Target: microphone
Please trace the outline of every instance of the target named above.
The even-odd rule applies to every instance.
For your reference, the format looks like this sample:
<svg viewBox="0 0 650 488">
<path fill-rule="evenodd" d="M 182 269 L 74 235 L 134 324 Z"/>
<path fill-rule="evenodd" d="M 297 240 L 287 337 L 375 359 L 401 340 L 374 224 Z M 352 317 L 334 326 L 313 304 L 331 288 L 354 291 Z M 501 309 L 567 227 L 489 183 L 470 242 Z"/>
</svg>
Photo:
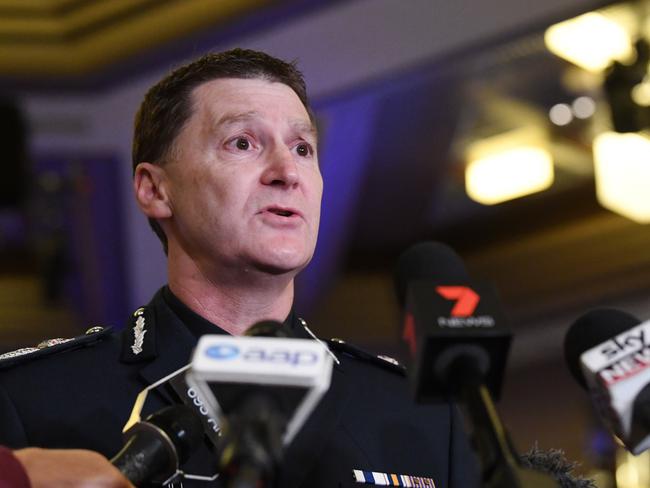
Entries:
<svg viewBox="0 0 650 488">
<path fill-rule="evenodd" d="M 395 283 L 398 299 L 404 310 L 402 337 L 409 347 L 413 362 L 412 386 L 418 401 L 436 400 L 442 392 L 457 393 L 457 386 L 467 382 L 456 377 L 459 365 L 476 371 L 463 373 L 473 375 L 485 383 L 494 397 L 499 398 L 506 362 L 511 340 L 511 333 L 505 326 L 505 319 L 493 290 L 489 285 L 470 280 L 462 259 L 448 246 L 435 242 L 423 242 L 410 247 L 399 257 L 395 271 Z"/>
<path fill-rule="evenodd" d="M 589 392 L 596 410 L 603 421 L 614 434 L 629 451 L 636 455 L 650 448 L 650 321 L 642 322 L 634 316 L 615 309 L 600 309 L 586 313 L 574 322 L 565 336 L 565 358 L 569 369 L 578 383 Z"/>
<path fill-rule="evenodd" d="M 229 486 L 244 487 L 259 486 L 258 481 L 271 485 L 282 457 L 283 448 L 289 444 L 329 387 L 332 370 L 332 359 L 326 346 L 317 341 L 287 337 L 286 329 L 278 322 L 266 321 L 253 325 L 243 337 L 208 335 L 202 336 L 196 347 L 186 379 L 189 384 L 198 391 L 210 413 L 219 419 L 223 434 L 219 446 L 221 470 Z"/>
<path fill-rule="evenodd" d="M 549 476 L 523 466 L 514 449 L 493 403 L 493 396 L 499 394 L 511 337 L 493 291 L 486 285 L 469 280 L 465 267 L 460 257 L 448 247 L 440 243 L 426 242 L 415 245 L 404 252 L 398 260 L 395 275 L 396 288 L 400 302 L 404 307 L 403 337 L 415 359 L 410 375 L 416 401 L 424 402 L 439 398 L 441 393 L 453 394 L 463 402 L 467 419 L 472 423 L 474 446 L 481 462 L 483 486 L 493 488 L 551 488 L 559 485 Z"/>
<path fill-rule="evenodd" d="M 200 444 L 203 437 L 203 428 L 200 419 L 190 408 L 184 405 L 174 405 L 163 409 L 149 416 L 146 420 L 137 423 L 124 433 L 125 441 L 124 447 L 111 459 L 111 463 L 118 468 L 133 485 L 138 486 L 148 483 L 157 483 L 162 484 L 176 474 L 180 465 L 184 463 Z"/>
</svg>

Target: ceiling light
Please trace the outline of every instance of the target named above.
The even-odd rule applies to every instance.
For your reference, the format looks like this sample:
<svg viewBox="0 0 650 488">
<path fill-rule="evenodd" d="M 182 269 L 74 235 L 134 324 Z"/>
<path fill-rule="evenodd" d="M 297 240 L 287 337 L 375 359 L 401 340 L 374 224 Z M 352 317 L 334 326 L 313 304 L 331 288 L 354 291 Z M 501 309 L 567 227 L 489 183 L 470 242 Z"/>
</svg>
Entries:
<svg viewBox="0 0 650 488">
<path fill-rule="evenodd" d="M 638 105 L 644 107 L 650 107 L 650 82 L 644 81 L 632 87 L 631 94 L 632 100 Z"/>
<path fill-rule="evenodd" d="M 563 126 L 567 125 L 571 122 L 573 118 L 573 114 L 571 108 L 567 104 L 561 103 L 553 106 L 549 111 L 549 117 L 552 123 L 559 126 Z"/>
<path fill-rule="evenodd" d="M 572 104 L 572 110 L 575 117 L 579 119 L 586 119 L 592 116 L 595 112 L 596 106 L 595 101 L 590 97 L 586 96 L 582 96 L 575 99 Z"/>
<path fill-rule="evenodd" d="M 544 37 L 547 48 L 555 54 L 589 71 L 596 72 L 601 71 L 611 64 L 614 60 L 625 62 L 633 58 L 634 52 L 630 36 L 624 27 L 607 16 L 596 12 L 590 12 L 554 25 L 546 30 Z"/>
<path fill-rule="evenodd" d="M 639 223 L 650 223 L 650 194 L 648 190 L 650 186 L 650 138 L 638 133 L 623 133 L 607 132 L 597 136 L 594 141 L 594 155 L 597 198 L 604 207 Z"/>
<path fill-rule="evenodd" d="M 472 143 L 467 149 L 466 155 L 468 162 L 465 172 L 465 184 L 467 193 L 473 200 L 486 205 L 491 205 L 517 198 L 546 189 L 552 184 L 554 176 L 552 156 L 545 148 L 545 137 L 538 128 L 524 128 Z"/>
</svg>

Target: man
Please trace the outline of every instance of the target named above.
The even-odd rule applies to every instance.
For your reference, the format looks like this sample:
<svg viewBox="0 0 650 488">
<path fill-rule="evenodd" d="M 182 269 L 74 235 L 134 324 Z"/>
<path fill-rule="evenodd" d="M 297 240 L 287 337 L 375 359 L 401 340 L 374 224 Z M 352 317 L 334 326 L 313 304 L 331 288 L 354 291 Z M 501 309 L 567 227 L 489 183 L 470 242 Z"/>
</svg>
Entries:
<svg viewBox="0 0 650 488">
<path fill-rule="evenodd" d="M 295 67 L 262 53 L 240 49 L 204 57 L 171 73 L 147 93 L 136 118 L 133 152 L 135 197 L 162 242 L 168 257 L 168 286 L 161 289 L 147 306 L 137 311 L 125 332 L 94 331 L 85 337 L 25 356 L 4 360 L 5 371 L 0 377 L 0 442 L 13 447 L 32 446 L 91 449 L 111 458 L 122 446 L 121 431 L 138 391 L 185 366 L 198 337 L 206 333 L 242 334 L 251 325 L 264 319 L 280 320 L 293 335 L 310 339 L 311 332 L 292 310 L 295 276 L 310 262 L 316 242 L 323 185 L 318 163 L 317 136 L 302 77 Z M 474 487 L 474 465 L 454 407 L 444 400 L 427 408 L 412 404 L 403 372 L 391 364 L 342 345 L 333 345 L 338 357 L 330 389 L 287 450 L 277 479 L 280 487 L 350 486 L 364 482 L 368 471 L 415 477 L 411 483 L 433 483 L 444 488 Z M 188 391 L 177 384 L 165 384 L 151 393 L 146 409 L 152 413 L 186 396 Z M 214 455 L 207 447 L 196 453 L 183 468 L 185 472 L 208 476 L 216 471 Z"/>
</svg>

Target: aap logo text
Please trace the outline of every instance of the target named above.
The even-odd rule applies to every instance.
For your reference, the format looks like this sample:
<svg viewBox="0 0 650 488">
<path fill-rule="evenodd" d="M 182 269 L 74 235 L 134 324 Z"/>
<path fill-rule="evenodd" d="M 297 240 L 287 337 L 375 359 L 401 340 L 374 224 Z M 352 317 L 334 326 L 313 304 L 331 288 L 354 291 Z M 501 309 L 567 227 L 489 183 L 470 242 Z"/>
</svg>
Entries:
<svg viewBox="0 0 650 488">
<path fill-rule="evenodd" d="M 230 344 L 215 344 L 208 347 L 205 351 L 205 355 L 213 360 L 222 361 L 231 361 L 238 360 L 247 363 L 282 364 L 287 364 L 293 366 L 308 366 L 318 363 L 319 359 L 319 355 L 313 351 L 302 349 L 249 347 L 245 348 Z"/>
</svg>

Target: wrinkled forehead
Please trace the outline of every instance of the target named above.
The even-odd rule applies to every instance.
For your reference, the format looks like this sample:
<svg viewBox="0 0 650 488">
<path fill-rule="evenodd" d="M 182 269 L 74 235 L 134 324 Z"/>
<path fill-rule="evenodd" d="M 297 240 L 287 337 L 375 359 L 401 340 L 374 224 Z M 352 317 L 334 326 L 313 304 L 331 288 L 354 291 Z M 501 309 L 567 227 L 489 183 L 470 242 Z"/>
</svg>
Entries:
<svg viewBox="0 0 650 488">
<path fill-rule="evenodd" d="M 236 78 L 220 78 L 203 83 L 195 88 L 191 93 L 191 103 L 193 115 L 199 114 L 212 124 L 218 124 L 230 121 L 241 121 L 250 120 L 270 114 L 280 114 L 293 125 L 304 130 L 316 131 L 311 115 L 296 93 L 290 86 L 280 82 L 271 81 L 261 78 L 244 79 Z"/>
</svg>

